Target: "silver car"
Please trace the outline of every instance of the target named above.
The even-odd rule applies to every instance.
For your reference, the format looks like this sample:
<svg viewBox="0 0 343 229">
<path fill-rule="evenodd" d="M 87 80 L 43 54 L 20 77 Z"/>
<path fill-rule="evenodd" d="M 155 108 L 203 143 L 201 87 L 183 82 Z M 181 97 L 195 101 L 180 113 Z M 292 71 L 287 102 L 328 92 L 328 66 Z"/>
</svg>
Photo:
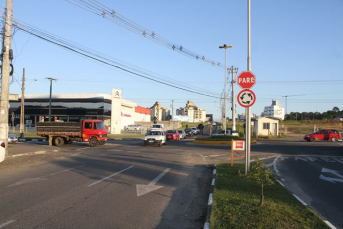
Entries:
<svg viewBox="0 0 343 229">
<path fill-rule="evenodd" d="M 8 134 L 8 143 L 17 143 L 18 139 L 17 135 L 9 133 Z"/>
<path fill-rule="evenodd" d="M 183 130 L 176 130 L 179 132 L 180 138 L 181 139 L 185 139 L 186 137 L 186 132 Z"/>
</svg>

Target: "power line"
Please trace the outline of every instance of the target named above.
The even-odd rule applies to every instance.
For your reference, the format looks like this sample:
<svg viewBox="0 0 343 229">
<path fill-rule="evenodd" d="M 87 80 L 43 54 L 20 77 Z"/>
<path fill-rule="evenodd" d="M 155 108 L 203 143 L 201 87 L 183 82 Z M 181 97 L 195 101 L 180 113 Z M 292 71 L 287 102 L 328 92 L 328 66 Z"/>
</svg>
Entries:
<svg viewBox="0 0 343 229">
<path fill-rule="evenodd" d="M 147 29 L 128 19 L 121 15 L 117 12 L 109 7 L 106 6 L 95 0 L 74 0 L 72 3 L 72 0 L 65 0 L 68 2 L 82 9 L 102 17 L 124 28 L 142 36 L 159 44 L 167 48 L 177 52 L 193 59 L 199 60 L 207 64 L 220 68 L 224 68 L 221 63 L 210 59 L 206 57 L 190 50 L 179 44 L 172 42 L 167 39 L 162 37 L 157 34 L 152 30 Z"/>
<path fill-rule="evenodd" d="M 36 28 L 34 28 L 24 23 L 14 19 L 14 26 L 18 29 L 31 35 L 51 43 L 61 47 L 67 50 L 78 54 L 106 65 L 113 67 L 130 74 L 161 84 L 174 88 L 188 92 L 204 96 L 215 98 L 220 98 L 217 93 L 211 92 L 203 93 L 193 90 L 194 86 L 189 86 L 189 88 L 186 88 L 184 83 L 179 82 L 183 84 L 182 86 L 176 81 L 166 80 L 169 79 L 165 77 L 161 79 L 150 73 L 142 70 L 136 67 L 129 66 L 126 64 L 122 64 L 108 57 L 101 53 L 87 48 L 66 40 L 62 38 L 42 31 Z M 207 91 L 202 89 L 201 89 L 203 91 Z"/>
</svg>

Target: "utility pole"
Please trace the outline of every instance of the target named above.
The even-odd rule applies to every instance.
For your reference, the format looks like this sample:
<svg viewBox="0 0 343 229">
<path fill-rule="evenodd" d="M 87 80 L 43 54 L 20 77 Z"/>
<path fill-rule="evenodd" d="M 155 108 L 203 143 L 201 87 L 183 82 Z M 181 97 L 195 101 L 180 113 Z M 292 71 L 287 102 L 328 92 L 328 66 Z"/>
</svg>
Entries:
<svg viewBox="0 0 343 229">
<path fill-rule="evenodd" d="M 238 69 L 239 68 L 234 68 L 234 66 L 233 66 L 229 69 L 229 72 L 233 73 L 232 74 L 232 83 L 231 81 L 232 85 L 232 131 L 235 131 L 236 129 L 235 111 L 236 110 L 235 105 L 235 82 L 236 84 L 235 77 L 235 73 L 237 73 Z"/>
<path fill-rule="evenodd" d="M 23 70 L 22 84 L 22 88 L 21 105 L 20 122 L 20 138 L 23 138 L 24 136 L 24 102 L 25 86 L 25 67 Z"/>
<path fill-rule="evenodd" d="M 227 121 L 226 114 L 226 101 L 227 97 L 226 93 L 227 79 L 227 62 L 226 64 L 227 60 L 226 61 L 227 57 L 227 48 L 231 48 L 232 46 L 233 45 L 228 45 L 224 44 L 223 46 L 219 46 L 219 48 L 224 48 L 225 50 L 225 73 L 224 78 L 225 76 L 224 85 L 224 120 L 223 125 L 224 131 L 224 135 L 226 135 L 226 129 L 227 129 L 226 125 Z"/>
<path fill-rule="evenodd" d="M 47 77 L 46 79 L 50 80 L 50 90 L 49 105 L 49 120 L 47 121 L 51 121 L 51 104 L 52 90 L 52 81 L 56 81 L 58 80 L 53 78 Z"/>
<path fill-rule="evenodd" d="M 246 175 L 249 171 L 250 173 L 250 157 L 251 137 L 251 128 L 250 107 L 246 107 L 248 108 L 245 108 L 246 122 L 246 134 L 245 138 L 246 142 L 246 155 L 245 153 L 246 159 L 245 173 Z M 248 32 L 247 30 L 248 38 L 248 46 L 247 51 L 248 49 L 247 58 L 247 70 L 250 71 L 251 71 L 251 4 L 250 0 L 248 0 L 248 7 L 247 11 L 248 17 L 248 26 L 247 24 Z"/>
<path fill-rule="evenodd" d="M 9 87 L 10 65 L 10 55 L 11 43 L 12 21 L 12 12 L 13 4 L 12 0 L 6 0 L 6 4 L 5 23 L 3 36 L 2 57 L 2 66 L 1 89 L 1 98 L 0 121 L 0 139 L 4 140 L 5 144 L 5 156 L 8 156 L 8 129 L 9 107 Z M 1 154 L 0 156 L 0 162 L 2 161 Z"/>
<path fill-rule="evenodd" d="M 171 104 L 172 110 L 172 120 L 174 117 L 174 111 L 173 106 L 174 100 L 170 100 L 172 101 L 172 106 Z"/>
<path fill-rule="evenodd" d="M 303 96 L 306 94 L 301 94 L 297 95 L 286 95 L 281 97 L 285 97 L 285 118 L 287 114 L 287 99 L 288 97 L 299 96 Z"/>
</svg>

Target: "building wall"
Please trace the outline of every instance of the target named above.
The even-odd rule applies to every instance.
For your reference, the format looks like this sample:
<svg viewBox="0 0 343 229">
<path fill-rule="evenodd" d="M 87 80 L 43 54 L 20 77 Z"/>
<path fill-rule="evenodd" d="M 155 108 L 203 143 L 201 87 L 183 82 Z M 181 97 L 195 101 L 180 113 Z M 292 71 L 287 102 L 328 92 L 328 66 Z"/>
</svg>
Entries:
<svg viewBox="0 0 343 229">
<path fill-rule="evenodd" d="M 261 117 L 255 120 L 254 121 L 254 126 L 253 133 L 255 133 L 258 137 L 258 135 L 269 136 L 269 135 L 276 136 L 280 133 L 278 133 L 279 125 L 279 120 L 272 119 L 267 117 Z M 269 125 L 269 129 L 267 128 Z"/>
<path fill-rule="evenodd" d="M 73 121 L 77 122 L 83 119 L 99 119 L 104 121 L 105 125 L 109 127 L 109 133 L 115 134 L 120 134 L 122 129 L 129 124 L 134 124 L 136 121 L 151 122 L 151 113 L 150 109 L 137 106 L 137 103 L 132 102 L 121 98 L 121 90 L 112 89 L 112 94 L 58 94 L 52 95 L 51 110 L 52 120 L 69 121 Z M 38 121 L 39 122 L 48 121 L 49 107 L 49 95 L 25 95 L 25 119 L 24 123 L 34 127 Z M 17 101 L 10 101 L 9 115 L 13 113 L 14 120 L 13 121 L 14 125 L 18 125 L 20 118 L 20 106 L 21 100 Z M 12 122 L 11 117 L 9 117 L 9 122 Z"/>
<path fill-rule="evenodd" d="M 268 117 L 266 116 L 272 117 L 279 118 L 277 119 L 284 120 L 285 112 L 284 108 L 281 106 L 277 100 L 272 100 L 272 102 L 271 106 L 266 106 L 263 111 L 262 116 Z"/>
</svg>

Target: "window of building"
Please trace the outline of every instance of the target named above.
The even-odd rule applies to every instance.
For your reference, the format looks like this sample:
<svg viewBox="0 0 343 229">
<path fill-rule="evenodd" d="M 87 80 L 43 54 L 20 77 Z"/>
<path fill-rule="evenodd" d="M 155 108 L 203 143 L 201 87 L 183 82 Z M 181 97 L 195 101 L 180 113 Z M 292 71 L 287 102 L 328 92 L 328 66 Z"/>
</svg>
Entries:
<svg viewBox="0 0 343 229">
<path fill-rule="evenodd" d="M 270 123 L 263 123 L 263 129 L 270 129 Z"/>
</svg>

